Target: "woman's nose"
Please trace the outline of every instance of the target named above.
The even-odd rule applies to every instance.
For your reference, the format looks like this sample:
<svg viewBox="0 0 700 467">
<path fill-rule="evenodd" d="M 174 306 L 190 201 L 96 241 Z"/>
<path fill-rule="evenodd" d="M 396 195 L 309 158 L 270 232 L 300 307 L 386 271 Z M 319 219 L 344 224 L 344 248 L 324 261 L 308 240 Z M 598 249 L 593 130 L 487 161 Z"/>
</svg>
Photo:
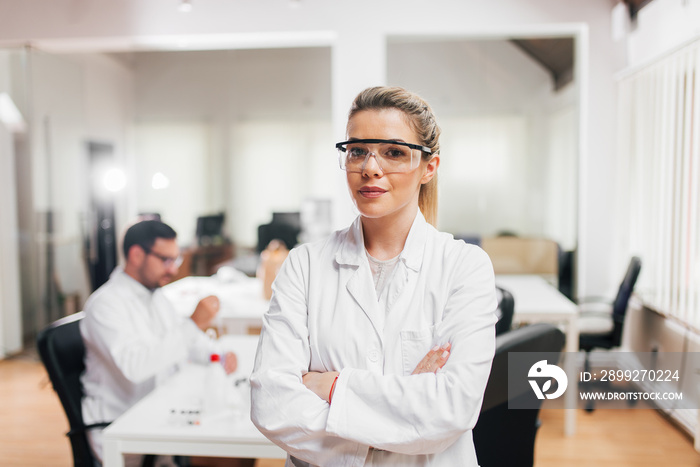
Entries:
<svg viewBox="0 0 700 467">
<path fill-rule="evenodd" d="M 376 154 L 370 152 L 367 157 L 363 165 L 362 174 L 371 177 L 379 177 L 383 175 L 383 171 L 380 166 Z"/>
</svg>

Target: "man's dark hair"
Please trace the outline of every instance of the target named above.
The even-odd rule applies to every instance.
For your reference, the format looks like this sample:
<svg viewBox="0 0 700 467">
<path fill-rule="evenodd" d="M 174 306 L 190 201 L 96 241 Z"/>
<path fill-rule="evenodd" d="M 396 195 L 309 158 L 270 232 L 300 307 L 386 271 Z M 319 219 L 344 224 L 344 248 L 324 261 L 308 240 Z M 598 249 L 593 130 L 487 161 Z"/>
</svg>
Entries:
<svg viewBox="0 0 700 467">
<path fill-rule="evenodd" d="M 144 249 L 144 251 L 149 252 L 153 246 L 157 238 L 170 239 L 176 238 L 176 233 L 169 225 L 157 220 L 145 220 L 136 223 L 129 227 L 124 236 L 123 245 L 124 258 L 128 258 L 128 252 L 132 246 L 137 245 Z"/>
</svg>

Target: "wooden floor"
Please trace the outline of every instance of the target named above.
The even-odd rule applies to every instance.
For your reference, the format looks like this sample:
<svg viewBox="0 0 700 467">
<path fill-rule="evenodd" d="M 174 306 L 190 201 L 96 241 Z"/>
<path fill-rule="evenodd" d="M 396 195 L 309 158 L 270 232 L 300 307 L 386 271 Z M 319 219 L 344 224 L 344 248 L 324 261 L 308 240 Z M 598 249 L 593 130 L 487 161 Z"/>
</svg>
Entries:
<svg viewBox="0 0 700 467">
<path fill-rule="evenodd" d="M 591 414 L 581 411 L 578 415 L 576 436 L 564 437 L 562 429 L 564 410 L 541 410 L 542 425 L 537 435 L 535 467 L 576 467 L 606 465 L 618 467 L 649 466 L 700 467 L 700 455 L 694 451 L 691 440 L 655 411 L 647 409 L 609 410 L 597 410 Z M 72 465 L 70 448 L 66 436 L 67 422 L 59 402 L 49 383 L 44 369 L 33 354 L 0 361 L 0 465 L 14 467 L 68 467 Z M 260 467 L 282 467 L 285 462 L 276 460 L 259 460 L 256 465 Z"/>
<path fill-rule="evenodd" d="M 577 467 L 600 466 L 631 467 L 662 466 L 685 467 L 700 467 L 700 454 L 694 450 L 692 440 L 656 411 L 652 409 L 635 409 L 595 410 L 592 414 L 579 409 L 577 416 L 577 432 L 573 437 L 567 437 L 563 435 L 564 410 L 559 409 L 541 410 L 540 415 L 542 425 L 537 435 L 535 451 L 535 467 Z"/>
</svg>

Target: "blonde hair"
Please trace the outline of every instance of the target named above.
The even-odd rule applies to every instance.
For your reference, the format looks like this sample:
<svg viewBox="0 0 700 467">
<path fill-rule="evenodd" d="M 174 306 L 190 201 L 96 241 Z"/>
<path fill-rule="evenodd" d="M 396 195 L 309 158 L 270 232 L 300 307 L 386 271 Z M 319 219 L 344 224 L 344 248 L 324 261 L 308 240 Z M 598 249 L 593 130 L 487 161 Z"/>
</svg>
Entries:
<svg viewBox="0 0 700 467">
<path fill-rule="evenodd" d="M 436 121 L 435 115 L 428 103 L 418 95 L 399 87 L 391 87 L 379 86 L 365 89 L 357 95 L 351 106 L 348 117 L 348 121 L 357 113 L 364 110 L 377 110 L 391 108 L 398 109 L 404 113 L 408 121 L 421 140 L 420 144 L 431 149 L 432 153 L 423 153 L 423 159 L 429 161 L 433 155 L 438 154 L 440 149 L 439 138 L 441 131 Z M 437 173 L 429 182 L 421 185 L 418 200 L 419 208 L 428 222 L 435 226 L 437 221 Z"/>
</svg>

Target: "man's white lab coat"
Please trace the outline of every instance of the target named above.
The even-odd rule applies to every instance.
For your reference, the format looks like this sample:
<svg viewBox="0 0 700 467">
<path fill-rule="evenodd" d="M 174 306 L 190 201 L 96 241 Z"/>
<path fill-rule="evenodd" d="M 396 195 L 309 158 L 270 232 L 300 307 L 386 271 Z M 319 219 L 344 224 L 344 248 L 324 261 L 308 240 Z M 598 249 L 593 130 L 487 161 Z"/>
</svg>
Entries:
<svg viewBox="0 0 700 467">
<path fill-rule="evenodd" d="M 113 421 L 155 388 L 158 378 L 164 379 L 175 371 L 177 364 L 190 360 L 205 363 L 210 353 L 218 351 L 214 342 L 208 339 L 192 320 L 178 315 L 173 306 L 160 289 L 150 290 L 118 268 L 113 272 L 108 282 L 92 294 L 84 306 L 85 317 L 80 323 L 80 331 L 86 346 L 85 371 L 81 377 L 85 395 L 82 402 L 82 413 L 86 424 Z M 101 457 L 101 432 L 89 432 L 90 442 L 96 454 Z"/>
<path fill-rule="evenodd" d="M 359 466 L 364 465 L 388 465 L 477 466 L 471 431 L 477 420 L 495 349 L 496 296 L 493 270 L 488 256 L 479 247 L 468 245 L 434 229 L 418 211 L 387 291 L 386 310 L 378 302 L 362 238 L 360 217 L 348 228 L 323 241 L 292 249 L 275 282 L 269 311 L 265 315 L 253 374 L 251 418 L 257 427 L 269 438 L 290 453 L 287 465 Z M 303 386 L 302 377 L 307 371 L 340 371 L 331 405 Z M 410 375 L 418 363 L 433 346 L 449 342 L 453 345 L 448 362 L 437 374 Z"/>
</svg>

